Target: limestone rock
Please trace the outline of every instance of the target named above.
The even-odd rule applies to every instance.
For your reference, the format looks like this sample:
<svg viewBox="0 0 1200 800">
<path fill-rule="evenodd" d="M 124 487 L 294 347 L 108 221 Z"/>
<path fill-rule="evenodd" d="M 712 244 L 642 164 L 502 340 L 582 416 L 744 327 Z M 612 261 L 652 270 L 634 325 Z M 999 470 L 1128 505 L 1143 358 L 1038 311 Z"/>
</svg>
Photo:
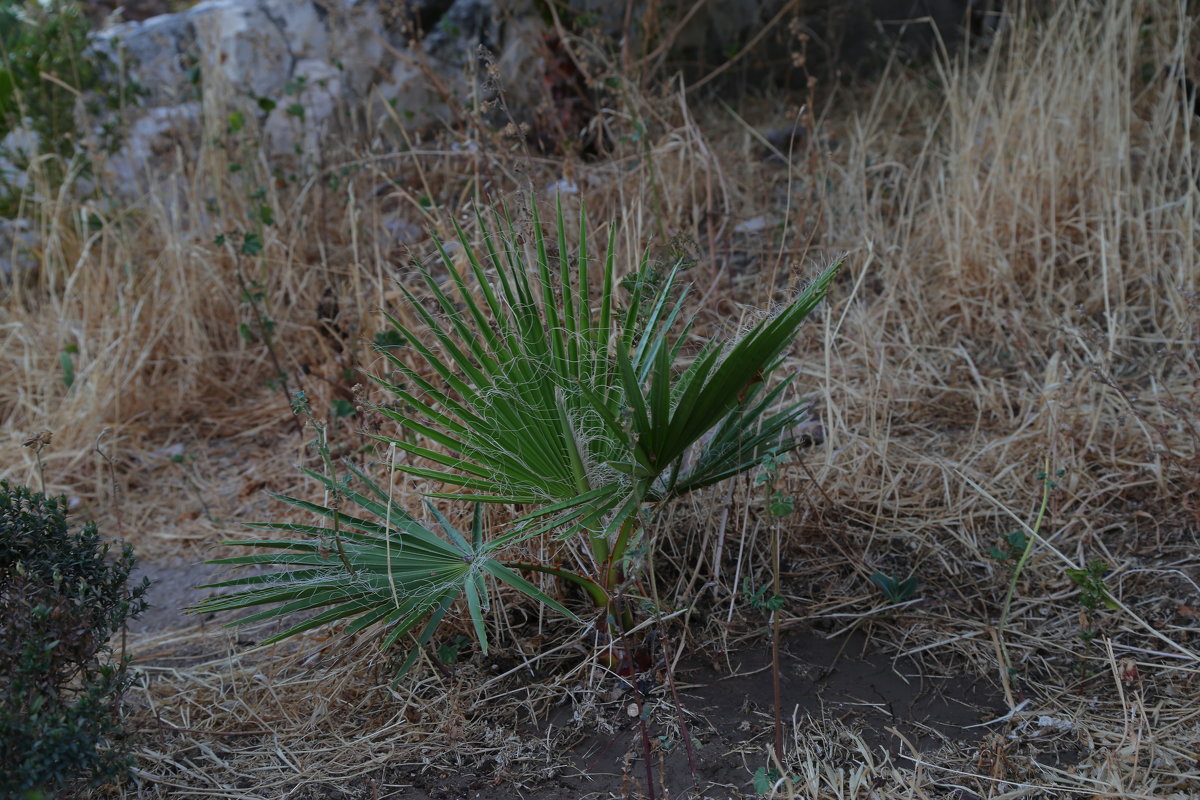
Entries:
<svg viewBox="0 0 1200 800">
<path fill-rule="evenodd" d="M 157 172 L 177 166 L 172 156 L 177 152 L 187 154 L 191 143 L 199 138 L 201 131 L 201 108 L 198 102 L 190 102 L 171 106 L 165 106 L 149 109 L 132 123 L 127 131 L 122 149 L 108 160 L 103 168 L 113 185 L 128 193 L 136 193 L 150 187 Z"/>
<path fill-rule="evenodd" d="M 186 14 L 168 14 L 143 21 L 127 23 L 101 32 L 94 38 L 94 46 L 120 58 L 123 63 L 137 65 L 131 69 L 133 79 L 148 92 L 143 103 L 153 107 L 172 105 L 184 101 L 191 88 L 188 58 L 194 52 L 195 32 L 193 24 Z"/>
<path fill-rule="evenodd" d="M 27 188 L 29 181 L 28 175 L 24 167 L 40 150 L 40 136 L 29 126 L 29 120 L 25 120 L 25 127 L 17 127 L 7 132 L 0 142 L 0 186 L 20 191 Z"/>
<path fill-rule="evenodd" d="M 269 153 L 273 155 L 291 154 L 301 156 L 316 154 L 319 150 L 329 122 L 343 93 L 343 72 L 321 59 L 307 58 L 297 61 L 292 71 L 291 83 L 294 90 L 288 97 L 287 102 L 278 104 L 268 115 L 264 125 L 264 133 Z"/>
<path fill-rule="evenodd" d="M 0 281 L 11 278 L 14 272 L 33 270 L 39 266 L 37 251 L 40 239 L 31 222 L 26 219 L 1 219 L 0 224 Z"/>
</svg>

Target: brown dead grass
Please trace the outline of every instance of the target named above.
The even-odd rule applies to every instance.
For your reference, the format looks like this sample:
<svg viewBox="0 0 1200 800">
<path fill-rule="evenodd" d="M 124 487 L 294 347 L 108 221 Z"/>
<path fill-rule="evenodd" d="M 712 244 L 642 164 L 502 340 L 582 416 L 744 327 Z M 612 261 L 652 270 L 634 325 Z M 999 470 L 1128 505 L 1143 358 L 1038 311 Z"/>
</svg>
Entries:
<svg viewBox="0 0 1200 800">
<path fill-rule="evenodd" d="M 446 236 L 449 216 L 493 199 L 520 206 L 520 191 L 573 180 L 593 220 L 618 220 L 621 264 L 681 236 L 697 254 L 704 327 L 727 333 L 833 258 L 846 259 L 842 281 L 801 338 L 789 363 L 816 398 L 824 441 L 786 471 L 785 487 L 800 498 L 796 515 L 780 521 L 764 513 L 762 492 L 747 481 L 671 511 L 655 582 L 667 603 L 710 611 L 677 617 L 678 647 L 728 649 L 762 625 L 741 599 L 744 585 L 768 581 L 774 525 L 784 530 L 785 625 L 866 630 L 877 644 L 920 659 L 931 669 L 991 673 L 1016 710 L 977 751 L 945 751 L 892 762 L 855 749 L 853 732 L 831 732 L 849 749 L 837 758 L 816 751 L 806 723 L 792 729 L 779 798 L 947 797 L 956 787 L 982 797 L 1186 798 L 1196 796 L 1200 496 L 1197 130 L 1177 85 L 1158 72 L 1167 63 L 1197 74 L 1195 29 L 1172 2 L 1063 3 L 1039 22 L 1018 14 L 1003 25 L 993 46 L 912 69 L 895 63 L 869 87 L 823 87 L 800 118 L 816 129 L 787 158 L 769 153 L 762 132 L 793 127 L 802 98 L 742 98 L 735 111 L 666 86 L 608 109 L 615 152 L 602 160 L 530 158 L 519 144 L 492 133 L 468 149 L 460 132 L 407 141 L 346 122 L 341 141 L 376 143 L 329 153 L 312 178 L 276 180 L 212 111 L 216 140 L 179 153 L 174 186 L 107 212 L 97 230 L 71 201 L 54 197 L 34 209 L 45 222 L 41 270 L 7 291 L 0 307 L 0 476 L 37 483 L 35 457 L 19 443 L 41 428 L 55 432 L 45 456 L 46 482 L 133 543 L 144 560 L 201 557 L 237 523 L 271 515 L 262 491 L 301 491 L 292 464 L 311 457 L 293 428 L 264 347 L 238 336 L 250 313 L 238 294 L 235 269 L 262 283 L 283 363 L 322 411 L 351 388 L 343 370 L 379 368 L 364 341 L 380 328 L 379 308 L 394 309 L 409 259 L 429 256 L 427 241 L 396 242 L 386 225 L 431 226 Z M 427 665 L 394 691 L 366 645 L 339 659 L 319 637 L 247 654 L 231 634 L 195 628 L 132 643 L 145 677 L 133 696 L 135 724 L 147 734 L 133 796 L 280 797 L 307 781 L 349 782 L 390 759 L 423 768 L 467 768 L 465 741 L 514 780 L 554 771 L 558 745 L 513 732 L 565 692 L 589 709 L 604 695 L 601 682 L 562 636 L 530 637 L 525 625 L 501 654 L 515 665 L 535 660 L 543 681 L 528 687 L 511 675 L 483 677 L 473 661 L 452 685 Z M 1059 477 L 1004 632 L 996 627 L 1011 572 L 986 555 L 1006 533 L 1034 522 L 1046 463 Z M 1106 583 L 1120 607 L 1085 621 L 1101 634 L 1085 644 L 1076 590 L 1063 571 L 1099 558 L 1112 568 Z M 259 262 L 212 243 L 255 209 L 246 196 L 259 187 L 275 215 Z M 920 603 L 887 610 L 867 579 L 874 571 L 921 578 Z M 341 336 L 323 336 L 315 310 L 327 288 L 338 298 Z M 1086 753 L 1072 771 L 1045 767 L 1038 754 L 1067 743 Z M 332 420 L 331 436 L 352 454 L 363 443 L 347 420 Z M 76 385 L 65 391 L 58 354 L 75 343 Z M 95 442 L 107 430 L 102 447 L 116 462 L 116 496 Z M 1072 722 L 1069 734 L 1037 724 L 1041 715 Z"/>
</svg>

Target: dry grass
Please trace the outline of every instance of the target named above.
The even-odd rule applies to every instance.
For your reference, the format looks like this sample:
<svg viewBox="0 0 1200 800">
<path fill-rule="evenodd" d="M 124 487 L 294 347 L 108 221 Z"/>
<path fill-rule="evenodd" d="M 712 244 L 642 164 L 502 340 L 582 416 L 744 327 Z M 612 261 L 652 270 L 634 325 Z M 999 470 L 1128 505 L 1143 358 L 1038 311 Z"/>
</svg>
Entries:
<svg viewBox="0 0 1200 800">
<path fill-rule="evenodd" d="M 666 602 L 710 609 L 678 618 L 682 646 L 721 651 L 756 633 L 741 587 L 769 580 L 772 526 L 783 526 L 784 625 L 864 629 L 877 645 L 920 659 L 930 670 L 990 673 L 1014 710 L 978 748 L 882 761 L 849 731 L 830 731 L 831 749 L 815 750 L 812 723 L 796 720 L 777 797 L 1196 797 L 1200 733 L 1200 536 L 1200 337 L 1196 120 L 1164 63 L 1198 74 L 1196 32 L 1174 2 L 1064 3 L 1037 24 L 1019 15 L 1002 26 L 993 47 L 911 70 L 896 63 L 870 87 L 821 87 L 803 117 L 817 133 L 796 142 L 790 161 L 768 153 L 759 130 L 792 128 L 802 98 L 744 98 L 736 111 L 665 87 L 605 109 L 615 152 L 600 160 L 530 157 L 518 142 L 473 127 L 474 148 L 450 132 L 408 143 L 346 120 L 341 141 L 373 143 L 330 153 L 311 179 L 273 178 L 213 110 L 207 140 L 177 154 L 174 187 L 104 212 L 98 229 L 66 198 L 49 198 L 33 209 L 43 221 L 43 268 L 5 292 L 0 310 L 0 476 L 37 483 L 34 455 L 19 443 L 41 428 L 55 432 L 45 456 L 46 482 L 131 541 L 145 560 L 201 556 L 236 523 L 265 516 L 260 490 L 297 491 L 293 462 L 311 457 L 293 428 L 264 346 L 241 339 L 237 325 L 251 321 L 233 272 L 262 281 L 282 361 L 322 410 L 350 389 L 343 370 L 378 367 L 364 341 L 379 329 L 378 308 L 394 308 L 409 259 L 428 257 L 427 241 L 398 242 L 389 229 L 430 224 L 445 233 L 449 213 L 570 179 L 595 220 L 620 220 L 622 261 L 681 236 L 698 255 L 703 325 L 727 332 L 826 262 L 844 255 L 848 269 L 789 362 L 816 396 L 824 441 L 787 470 L 783 486 L 800 499 L 796 515 L 773 521 L 749 480 L 671 512 L 655 582 Z M 385 764 L 452 770 L 492 759 L 502 779 L 528 780 L 555 770 L 564 741 L 526 733 L 563 692 L 585 709 L 603 706 L 604 687 L 575 649 L 539 623 L 514 629 L 495 663 L 536 666 L 538 680 L 473 659 L 452 684 L 428 665 L 393 692 L 367 646 L 337 660 L 318 637 L 248 655 L 229 634 L 198 628 L 132 644 L 146 675 L 133 700 L 145 756 L 129 796 L 283 797 L 311 780 L 345 786 Z M 1034 522 L 1046 463 L 1058 478 L 1004 631 L 996 629 L 1011 572 L 986 554 L 1006 533 Z M 265 202 L 274 210 L 261 261 L 238 257 L 212 240 Z M 1066 569 L 1097 559 L 1111 567 L 1106 582 L 1119 608 L 1084 617 Z M 919 603 L 886 610 L 867 578 L 875 571 L 920 577 Z M 342 336 L 323 336 L 315 310 L 327 288 L 338 298 Z M 1069 744 L 1087 755 L 1071 770 L 1046 767 L 1038 754 Z M 77 345 L 75 385 L 66 392 L 58 358 L 67 342 Z M 331 435 L 352 453 L 362 443 L 346 420 L 334 420 Z M 102 448 L 116 460 L 116 498 L 95 440 L 107 429 Z M 1071 722 L 1069 732 L 1037 724 L 1040 715 Z"/>
</svg>

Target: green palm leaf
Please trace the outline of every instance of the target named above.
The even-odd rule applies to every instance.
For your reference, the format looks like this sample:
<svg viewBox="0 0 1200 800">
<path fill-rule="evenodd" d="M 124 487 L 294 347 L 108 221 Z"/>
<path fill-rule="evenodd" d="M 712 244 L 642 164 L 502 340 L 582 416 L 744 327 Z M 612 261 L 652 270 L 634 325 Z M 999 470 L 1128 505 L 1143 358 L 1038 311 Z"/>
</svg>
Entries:
<svg viewBox="0 0 1200 800">
<path fill-rule="evenodd" d="M 555 225 L 557 253 L 552 259 L 534 203 L 532 240 L 524 248 L 506 214 L 495 213 L 492 226 L 477 218 L 487 257 L 477 258 L 466 233 L 456 225 L 457 236 L 470 266 L 472 285 L 459 273 L 441 242 L 437 247 L 449 279 L 447 290 L 427 272 L 424 279 L 444 315 L 442 322 L 413 300 L 423 331 L 391 321 L 415 352 L 448 386 L 440 390 L 390 353 L 385 353 L 408 382 L 407 388 L 379 381 L 403 402 L 382 412 L 425 440 L 423 445 L 387 435 L 379 438 L 411 456 L 396 468 L 458 489 L 437 496 L 549 507 L 569 531 L 590 525 L 614 531 L 621 523 L 610 514 L 706 486 L 755 466 L 765 454 L 796 446 L 786 432 L 804 416 L 801 405 L 774 412 L 782 390 L 757 392 L 794 338 L 799 324 L 823 297 L 838 267 L 831 267 L 790 304 L 727 347 L 706 345 L 683 370 L 678 365 L 690 324 L 683 312 L 686 289 L 677 289 L 679 268 L 670 268 L 658 281 L 646 255 L 629 287 L 624 313 L 616 313 L 614 231 L 610 231 L 599 295 L 593 299 L 588 260 L 586 215 L 581 212 L 579 254 L 571 259 L 560 202 Z M 684 457 L 706 435 L 708 444 L 685 470 Z M 544 530 L 544 508 L 523 519 L 541 518 L 537 530 Z M 607 499 L 596 514 L 597 491 Z"/>
<path fill-rule="evenodd" d="M 350 469 L 366 492 L 311 471 L 305 472 L 361 510 L 365 516 L 356 516 L 331 507 L 288 496 L 276 498 L 317 515 L 333 525 L 309 525 L 289 522 L 257 523 L 250 526 L 305 537 L 224 542 L 233 546 L 262 548 L 269 552 L 211 560 L 209 564 L 282 567 L 281 571 L 237 577 L 200 587 L 238 590 L 211 597 L 188 609 L 189 613 L 210 613 L 257 608 L 263 609 L 231 622 L 231 626 L 272 620 L 303 612 L 317 612 L 263 641 L 267 645 L 329 623 L 348 620 L 347 632 L 354 633 L 377 626 L 387 648 L 422 625 L 414 643 L 418 647 L 428 642 L 457 598 L 465 596 L 467 611 L 484 653 L 488 650 L 484 616 L 489 604 L 486 576 L 499 580 L 574 620 L 575 614 L 495 560 L 495 550 L 507 541 L 501 537 L 489 542 L 483 538 L 481 508 L 477 505 L 470 541 L 430 504 L 435 525 L 427 526 L 388 502 L 387 493 L 357 469 Z M 400 675 L 410 667 L 417 655 L 415 649 L 403 662 Z"/>
</svg>

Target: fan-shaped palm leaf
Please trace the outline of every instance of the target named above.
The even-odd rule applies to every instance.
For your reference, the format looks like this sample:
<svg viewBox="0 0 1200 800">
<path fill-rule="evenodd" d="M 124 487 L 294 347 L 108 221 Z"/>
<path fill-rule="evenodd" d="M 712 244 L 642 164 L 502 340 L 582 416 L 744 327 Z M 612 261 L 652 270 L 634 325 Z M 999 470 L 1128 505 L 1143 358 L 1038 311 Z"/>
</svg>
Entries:
<svg viewBox="0 0 1200 800">
<path fill-rule="evenodd" d="M 783 386 L 760 392 L 802 322 L 824 295 L 838 267 L 831 267 L 791 303 L 728 346 L 707 345 L 684 370 L 679 364 L 690 321 L 681 318 L 685 291 L 677 291 L 678 268 L 657 280 L 646 257 L 632 280 L 624 314 L 616 313 L 613 238 L 610 232 L 597 299 L 593 302 L 586 215 L 581 212 L 578 254 L 570 259 L 560 204 L 557 221 L 557 265 L 552 263 L 534 204 L 533 235 L 526 252 L 509 219 L 496 215 L 492 232 L 480 217 L 486 257 L 477 258 L 463 229 L 456 228 L 473 280 L 467 283 L 443 245 L 438 246 L 448 278 L 443 287 L 429 272 L 422 273 L 441 315 L 436 317 L 409 294 L 422 330 L 391 321 L 412 350 L 446 385 L 437 387 L 393 350 L 382 351 L 402 381 L 379 381 L 403 402 L 381 411 L 426 442 L 379 437 L 416 458 L 397 468 L 459 489 L 437 496 L 536 505 L 555 510 L 554 522 L 615 530 L 643 504 L 706 486 L 752 467 L 766 454 L 796 446 L 786 433 L 805 415 L 803 403 L 777 410 Z M 707 443 L 685 468 L 685 455 L 707 434 Z"/>
<path fill-rule="evenodd" d="M 419 628 L 414 642 L 418 647 L 428 642 L 455 600 L 465 595 L 472 623 L 485 653 L 488 649 L 483 616 L 488 604 L 487 577 L 503 582 L 572 619 L 574 614 L 501 562 L 493 555 L 498 543 L 483 539 L 481 507 L 477 505 L 470 542 L 430 505 L 438 533 L 389 502 L 386 493 L 359 471 L 352 470 L 369 493 L 362 494 L 348 484 L 305 470 L 329 490 L 362 510 L 363 516 L 292 497 L 276 495 L 279 500 L 318 515 L 325 524 L 314 525 L 288 522 L 254 523 L 250 527 L 304 537 L 224 542 L 228 545 L 262 548 L 269 552 L 212 560 L 211 564 L 285 567 L 282 571 L 245 576 L 210 584 L 200 588 L 239 588 L 234 592 L 209 598 L 188 610 L 192 613 L 208 613 L 271 606 L 230 623 L 236 625 L 269 620 L 303 612 L 317 612 L 264 640 L 266 645 L 328 623 L 346 620 L 348 634 L 375 626 L 386 649 Z M 418 653 L 415 647 L 402 664 L 401 674 L 409 668 Z"/>
</svg>

